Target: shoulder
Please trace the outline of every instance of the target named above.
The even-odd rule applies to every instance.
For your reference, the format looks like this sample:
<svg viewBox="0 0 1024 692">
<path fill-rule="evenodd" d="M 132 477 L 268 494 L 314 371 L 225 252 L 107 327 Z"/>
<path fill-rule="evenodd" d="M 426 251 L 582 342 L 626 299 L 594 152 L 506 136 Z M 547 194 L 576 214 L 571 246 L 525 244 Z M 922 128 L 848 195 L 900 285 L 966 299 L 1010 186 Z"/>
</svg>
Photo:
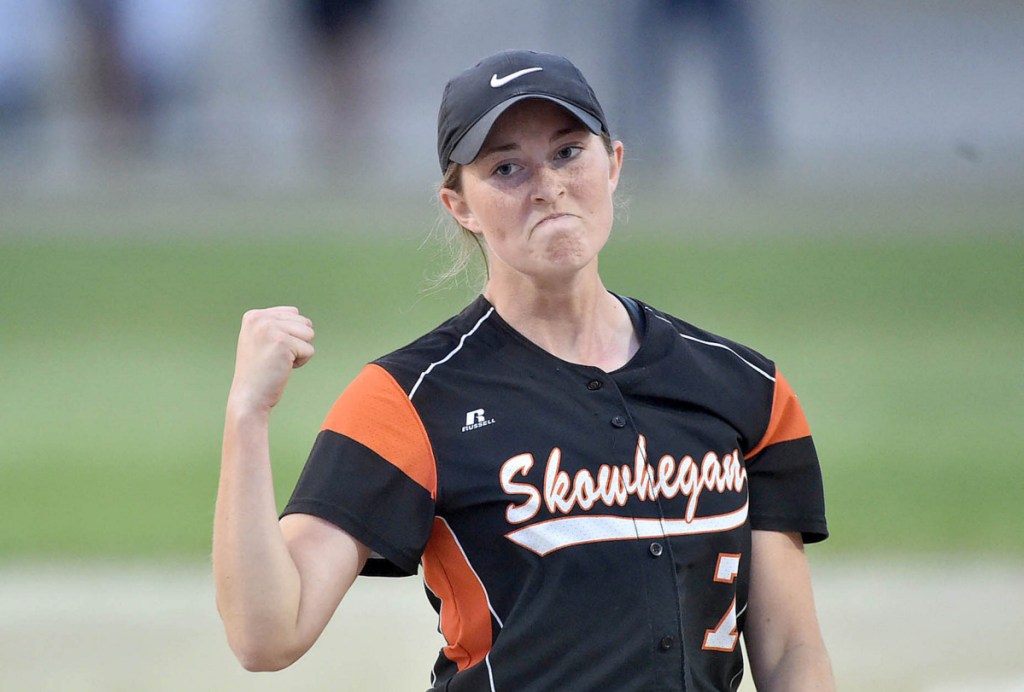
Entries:
<svg viewBox="0 0 1024 692">
<path fill-rule="evenodd" d="M 645 381 L 642 388 L 653 393 L 655 398 L 668 401 L 681 400 L 685 407 L 702 411 L 727 422 L 740 434 L 745 449 L 751 448 L 762 438 L 769 423 L 775 395 L 777 376 L 775 363 L 756 350 L 650 306 L 642 304 L 646 318 L 646 331 L 641 349 L 638 376 Z"/>
<path fill-rule="evenodd" d="M 642 302 L 638 301 L 645 313 L 651 332 L 671 332 L 686 356 L 720 374 L 731 371 L 773 383 L 776 375 L 775 362 L 753 348 L 716 333 L 707 330 Z"/>
<path fill-rule="evenodd" d="M 469 359 L 482 348 L 493 347 L 494 336 L 487 323 L 494 314 L 494 309 L 484 298 L 478 297 L 462 311 L 408 344 L 376 359 L 372 364 L 378 366 L 389 373 L 410 396 L 424 376 L 440 366 Z"/>
</svg>

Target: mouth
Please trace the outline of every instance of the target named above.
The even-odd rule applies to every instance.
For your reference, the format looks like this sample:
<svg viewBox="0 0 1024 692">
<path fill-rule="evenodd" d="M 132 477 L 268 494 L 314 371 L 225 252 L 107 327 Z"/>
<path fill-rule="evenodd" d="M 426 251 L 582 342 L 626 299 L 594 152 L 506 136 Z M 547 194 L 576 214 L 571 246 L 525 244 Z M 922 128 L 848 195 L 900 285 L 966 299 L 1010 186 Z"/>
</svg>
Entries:
<svg viewBox="0 0 1024 692">
<path fill-rule="evenodd" d="M 547 215 L 541 219 L 534 225 L 533 230 L 536 231 L 545 227 L 555 226 L 562 220 L 572 218 L 573 215 L 565 213 L 554 213 Z"/>
</svg>

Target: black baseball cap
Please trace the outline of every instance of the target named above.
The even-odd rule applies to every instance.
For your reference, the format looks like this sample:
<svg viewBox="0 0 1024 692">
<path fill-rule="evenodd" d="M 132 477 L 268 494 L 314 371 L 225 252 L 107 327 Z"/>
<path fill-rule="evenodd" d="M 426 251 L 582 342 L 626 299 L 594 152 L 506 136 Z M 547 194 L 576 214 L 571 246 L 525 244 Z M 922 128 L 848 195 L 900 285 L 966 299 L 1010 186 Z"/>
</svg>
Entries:
<svg viewBox="0 0 1024 692">
<path fill-rule="evenodd" d="M 508 50 L 488 57 L 451 79 L 445 87 L 438 116 L 438 154 L 442 172 L 446 170 L 450 162 L 468 164 L 475 159 L 493 124 L 504 111 L 516 102 L 530 98 L 546 99 L 563 107 L 575 116 L 594 134 L 609 133 L 606 118 L 593 90 L 577 67 L 566 58 L 552 54 L 522 50 Z"/>
</svg>

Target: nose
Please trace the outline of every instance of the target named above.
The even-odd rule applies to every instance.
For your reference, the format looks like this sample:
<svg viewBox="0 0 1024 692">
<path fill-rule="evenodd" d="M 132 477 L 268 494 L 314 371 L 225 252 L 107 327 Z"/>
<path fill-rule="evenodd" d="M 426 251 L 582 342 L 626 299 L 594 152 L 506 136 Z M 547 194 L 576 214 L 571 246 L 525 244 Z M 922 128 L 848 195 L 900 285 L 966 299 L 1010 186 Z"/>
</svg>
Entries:
<svg viewBox="0 0 1024 692">
<path fill-rule="evenodd" d="M 561 172 L 549 165 L 543 165 L 538 168 L 534 178 L 533 192 L 532 197 L 534 202 L 542 204 L 553 201 L 565 194 L 565 186 Z"/>
</svg>

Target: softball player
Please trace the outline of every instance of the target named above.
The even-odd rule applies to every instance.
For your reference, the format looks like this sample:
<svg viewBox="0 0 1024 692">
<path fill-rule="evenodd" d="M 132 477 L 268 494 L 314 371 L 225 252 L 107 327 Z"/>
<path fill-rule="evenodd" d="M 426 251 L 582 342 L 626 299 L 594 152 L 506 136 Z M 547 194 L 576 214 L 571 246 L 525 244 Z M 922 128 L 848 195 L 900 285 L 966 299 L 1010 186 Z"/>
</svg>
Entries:
<svg viewBox="0 0 1024 692">
<path fill-rule="evenodd" d="M 412 575 L 421 572 L 447 645 L 440 651 L 429 682 L 432 690 L 734 690 L 745 670 L 739 640 L 744 637 L 754 679 L 760 690 L 832 690 L 830 663 L 818 627 L 803 544 L 827 537 L 820 469 L 800 403 L 771 359 L 603 286 L 597 258 L 611 230 L 624 145 L 611 139 L 601 106 L 581 73 L 564 57 L 514 50 L 489 57 L 447 83 L 439 113 L 438 154 L 444 177 L 440 198 L 463 232 L 483 240 L 490 272 L 483 293 L 460 313 L 421 338 L 367 365 L 331 408 L 282 517 L 277 516 L 270 471 L 267 422 L 292 370 L 312 358 L 313 325 L 293 307 L 251 311 L 243 320 L 228 407 L 213 544 L 218 603 L 230 643 L 245 667 L 256 670 L 286 667 L 310 648 L 357 574 Z"/>
</svg>

